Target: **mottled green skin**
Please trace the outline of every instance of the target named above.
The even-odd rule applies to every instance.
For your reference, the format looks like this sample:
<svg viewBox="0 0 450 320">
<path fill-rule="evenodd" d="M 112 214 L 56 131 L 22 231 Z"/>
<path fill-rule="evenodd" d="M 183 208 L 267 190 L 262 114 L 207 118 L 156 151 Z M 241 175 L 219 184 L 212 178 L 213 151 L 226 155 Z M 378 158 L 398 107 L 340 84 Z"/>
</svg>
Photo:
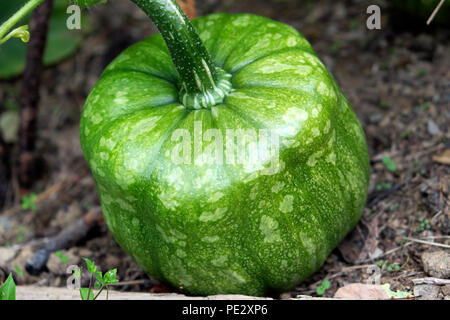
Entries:
<svg viewBox="0 0 450 320">
<path fill-rule="evenodd" d="M 428 19 L 431 15 L 438 4 L 439 4 L 440 0 L 390 0 L 393 6 L 402 10 L 415 17 L 422 19 Z M 443 24 L 450 25 L 450 1 L 446 0 L 443 4 L 433 20 L 433 23 Z"/>
<path fill-rule="evenodd" d="M 369 175 L 369 161 L 364 133 L 356 117 L 335 81 L 315 54 L 309 43 L 293 28 L 266 18 L 250 15 L 214 14 L 192 21 L 216 64 L 232 74 L 233 92 L 226 97 L 224 104 L 208 109 L 189 111 L 178 102 L 177 74 L 161 36 L 155 35 L 127 49 L 108 66 L 88 98 L 82 114 L 80 133 L 83 150 L 96 180 L 106 222 L 120 246 L 133 257 L 140 266 L 154 277 L 195 294 L 237 293 L 261 296 L 271 290 L 281 291 L 291 288 L 318 269 L 332 250 L 356 224 L 365 205 Z M 261 167 L 226 164 L 175 164 L 170 154 L 180 140 L 172 141 L 172 134 L 176 128 L 185 128 L 193 135 L 195 121 L 202 121 L 204 134 L 208 128 L 218 128 L 225 135 L 225 129 L 278 128 L 283 137 L 276 174 L 265 174 Z M 209 146 L 204 142 L 203 151 Z"/>
</svg>

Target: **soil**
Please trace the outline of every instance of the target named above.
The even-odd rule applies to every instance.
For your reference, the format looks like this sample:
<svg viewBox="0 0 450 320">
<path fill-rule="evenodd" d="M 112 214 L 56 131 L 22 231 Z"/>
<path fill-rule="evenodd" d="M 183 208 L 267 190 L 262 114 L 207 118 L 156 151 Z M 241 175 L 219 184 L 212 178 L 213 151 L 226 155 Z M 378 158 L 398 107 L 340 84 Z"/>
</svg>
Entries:
<svg viewBox="0 0 450 320">
<path fill-rule="evenodd" d="M 349 283 L 389 283 L 392 290 L 413 292 L 413 279 L 427 277 L 421 258 L 423 252 L 450 249 L 450 212 L 449 207 L 450 163 L 450 28 L 433 25 L 427 27 L 424 21 L 414 21 L 390 9 L 387 2 L 353 0 L 339 1 L 307 1 L 283 0 L 261 1 L 206 0 L 197 2 L 198 15 L 216 12 L 247 12 L 266 16 L 295 27 L 311 42 L 318 55 L 338 81 L 366 132 L 371 161 L 371 181 L 366 209 L 357 227 L 328 258 L 322 268 L 292 291 L 275 297 L 288 298 L 303 295 L 318 296 L 317 289 L 325 279 L 332 285 L 321 296 L 332 297 L 337 289 Z M 76 55 L 42 72 L 41 99 L 38 120 L 37 154 L 41 159 L 33 189 L 26 191 L 18 188 L 16 174 L 17 144 L 0 143 L 1 170 L 0 197 L 0 247 L 11 248 L 47 239 L 58 234 L 90 209 L 99 205 L 94 182 L 81 151 L 78 132 L 80 114 L 86 97 L 106 65 L 125 48 L 155 31 L 142 12 L 126 1 L 112 1 L 107 5 L 101 5 L 87 11 L 92 18 L 92 27 Z M 116 243 L 105 226 L 100 225 L 72 247 L 61 252 L 70 262 L 81 265 L 81 257 L 88 257 L 105 270 L 117 267 L 119 279 L 131 284 L 118 286 L 118 290 L 142 292 L 173 292 L 177 289 L 164 287 L 142 271 Z M 67 275 L 59 260 L 52 255 L 45 271 L 37 276 L 15 271 L 16 283 L 65 287 Z M 0 112 L 4 112 L 8 103 L 17 103 L 22 81 L 18 79 L 0 82 Z M 367 6 L 377 2 L 382 8 L 382 30 L 367 30 Z M 22 196 L 34 193 L 38 198 L 35 210 L 21 209 Z M 23 271 L 24 257 L 16 265 Z M 0 283 L 7 272 L 0 272 Z"/>
</svg>

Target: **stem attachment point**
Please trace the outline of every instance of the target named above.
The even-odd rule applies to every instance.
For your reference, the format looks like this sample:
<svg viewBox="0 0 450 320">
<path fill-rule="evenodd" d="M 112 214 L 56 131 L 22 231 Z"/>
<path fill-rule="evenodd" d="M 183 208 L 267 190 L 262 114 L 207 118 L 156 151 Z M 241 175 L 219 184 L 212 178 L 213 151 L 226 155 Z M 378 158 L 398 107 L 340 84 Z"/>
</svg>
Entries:
<svg viewBox="0 0 450 320">
<path fill-rule="evenodd" d="M 199 80 L 198 83 L 201 88 L 201 92 L 189 92 L 185 83 L 183 83 L 181 89 L 179 93 L 180 100 L 188 109 L 195 110 L 201 109 L 203 108 L 208 109 L 216 105 L 221 104 L 227 95 L 232 91 L 232 87 L 231 80 L 232 75 L 226 72 L 220 68 L 216 67 L 216 71 L 217 79 L 213 83 L 213 88 L 205 88 Z"/>
</svg>

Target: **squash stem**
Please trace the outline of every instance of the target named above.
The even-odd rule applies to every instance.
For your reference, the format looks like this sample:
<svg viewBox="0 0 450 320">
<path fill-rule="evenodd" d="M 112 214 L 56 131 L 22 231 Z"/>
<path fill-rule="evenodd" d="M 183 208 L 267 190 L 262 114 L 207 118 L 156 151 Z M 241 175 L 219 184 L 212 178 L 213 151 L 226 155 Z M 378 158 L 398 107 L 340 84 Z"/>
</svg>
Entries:
<svg viewBox="0 0 450 320">
<path fill-rule="evenodd" d="M 188 109 L 195 109 L 208 108 L 222 102 L 227 93 L 231 91 L 231 76 L 224 71 L 213 64 L 211 57 L 207 51 L 197 32 L 185 15 L 175 0 L 131 0 L 144 11 L 155 24 L 161 33 L 166 43 L 175 66 L 179 74 L 181 82 L 180 87 L 180 100 Z"/>
</svg>

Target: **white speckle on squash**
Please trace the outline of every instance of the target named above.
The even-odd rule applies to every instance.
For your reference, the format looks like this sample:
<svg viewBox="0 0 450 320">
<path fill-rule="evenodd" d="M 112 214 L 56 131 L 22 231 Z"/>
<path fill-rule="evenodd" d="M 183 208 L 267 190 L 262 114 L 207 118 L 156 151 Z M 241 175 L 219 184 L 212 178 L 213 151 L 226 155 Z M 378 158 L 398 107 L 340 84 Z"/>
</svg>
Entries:
<svg viewBox="0 0 450 320">
<path fill-rule="evenodd" d="M 257 195 L 257 191 L 259 186 L 258 184 L 255 184 L 253 188 L 252 188 L 250 192 L 249 197 L 251 200 L 255 200 Z"/>
<path fill-rule="evenodd" d="M 233 278 L 237 280 L 239 282 L 244 283 L 246 282 L 245 278 L 243 278 L 240 274 L 233 270 L 227 270 L 226 272 Z"/>
<path fill-rule="evenodd" d="M 336 163 L 336 155 L 335 153 L 332 153 L 328 154 L 328 155 L 326 159 L 326 161 L 333 164 L 334 166 Z"/>
<path fill-rule="evenodd" d="M 221 192 L 215 192 L 213 195 L 212 194 L 208 200 L 209 203 L 213 203 L 216 202 L 224 196 L 225 195 Z"/>
<path fill-rule="evenodd" d="M 235 26 L 240 27 L 244 27 L 248 25 L 249 21 L 249 16 L 239 16 L 234 20 L 233 19 L 232 24 Z"/>
<path fill-rule="evenodd" d="M 307 165 L 313 167 L 316 165 L 318 159 L 321 156 L 323 151 L 321 150 L 313 154 L 308 158 Z"/>
<path fill-rule="evenodd" d="M 272 186 L 271 190 L 272 192 L 277 193 L 284 187 L 285 183 L 282 181 L 278 181 Z"/>
<path fill-rule="evenodd" d="M 180 258 L 185 258 L 187 256 L 186 252 L 180 249 L 177 249 L 176 251 L 176 255 Z"/>
<path fill-rule="evenodd" d="M 103 117 L 97 113 L 95 113 L 91 118 L 91 120 L 93 124 L 97 124 L 101 122 L 103 119 Z"/>
<path fill-rule="evenodd" d="M 293 203 L 294 197 L 291 195 L 286 195 L 280 204 L 280 208 L 279 208 L 281 212 L 286 213 L 292 212 L 293 208 Z"/>
<path fill-rule="evenodd" d="M 287 46 L 289 47 L 293 47 L 297 45 L 297 41 L 296 37 L 292 36 L 290 36 L 287 41 Z"/>
<path fill-rule="evenodd" d="M 104 152 L 100 152 L 99 155 L 101 159 L 105 161 L 109 159 L 109 154 Z"/>
<path fill-rule="evenodd" d="M 222 255 L 218 257 L 217 258 L 212 260 L 211 262 L 213 265 L 218 267 L 225 266 L 228 260 L 228 256 L 224 255 Z"/>
<path fill-rule="evenodd" d="M 115 104 L 122 105 L 126 104 L 129 100 L 125 97 L 118 97 L 113 100 L 113 101 Z"/>
<path fill-rule="evenodd" d="M 163 192 L 159 194 L 158 197 L 162 203 L 165 208 L 174 211 L 179 205 L 179 203 L 172 197 L 174 196 L 169 193 Z"/>
<path fill-rule="evenodd" d="M 117 203 L 122 209 L 130 212 L 134 212 L 134 208 L 127 202 L 124 200 L 120 198 L 116 198 L 118 199 L 115 199 L 115 203 Z"/>
<path fill-rule="evenodd" d="M 313 70 L 312 67 L 311 67 L 307 65 L 299 65 L 294 69 L 294 73 L 301 76 L 306 76 L 310 74 Z"/>
<path fill-rule="evenodd" d="M 211 33 L 207 30 L 203 31 L 200 35 L 200 36 L 204 41 L 208 40 L 211 36 Z"/>
<path fill-rule="evenodd" d="M 316 137 L 320 136 L 320 130 L 318 128 L 314 127 L 313 129 L 312 127 L 312 133 L 314 137 Z"/>
<path fill-rule="evenodd" d="M 279 241 L 281 241 L 281 238 L 280 233 L 278 229 L 278 222 L 270 217 L 265 215 L 261 217 L 260 225 L 259 227 L 264 237 L 264 242 L 268 242 L 271 243 Z"/>
<path fill-rule="evenodd" d="M 308 118 L 308 113 L 304 110 L 301 109 L 297 107 L 292 107 L 288 109 L 287 109 L 286 113 L 283 116 L 283 120 L 287 122 L 303 122 L 307 120 Z"/>
<path fill-rule="evenodd" d="M 327 134 L 328 134 L 329 131 L 331 126 L 331 121 L 328 119 L 324 128 L 324 133 Z"/>
<path fill-rule="evenodd" d="M 203 222 L 213 222 L 218 220 L 222 218 L 226 212 L 227 212 L 228 208 L 217 208 L 214 213 L 212 212 L 204 212 L 200 215 L 199 220 Z"/>
<path fill-rule="evenodd" d="M 304 233 L 300 233 L 300 238 L 302 242 L 304 247 L 311 257 L 314 257 L 315 249 L 315 248 L 313 240 Z"/>
<path fill-rule="evenodd" d="M 316 89 L 318 93 L 325 96 L 329 96 L 330 95 L 329 90 L 326 84 L 322 81 L 323 82 L 320 82 Z"/>
<path fill-rule="evenodd" d="M 218 236 L 206 236 L 202 238 L 202 241 L 212 243 L 217 241 L 221 238 Z"/>
</svg>

